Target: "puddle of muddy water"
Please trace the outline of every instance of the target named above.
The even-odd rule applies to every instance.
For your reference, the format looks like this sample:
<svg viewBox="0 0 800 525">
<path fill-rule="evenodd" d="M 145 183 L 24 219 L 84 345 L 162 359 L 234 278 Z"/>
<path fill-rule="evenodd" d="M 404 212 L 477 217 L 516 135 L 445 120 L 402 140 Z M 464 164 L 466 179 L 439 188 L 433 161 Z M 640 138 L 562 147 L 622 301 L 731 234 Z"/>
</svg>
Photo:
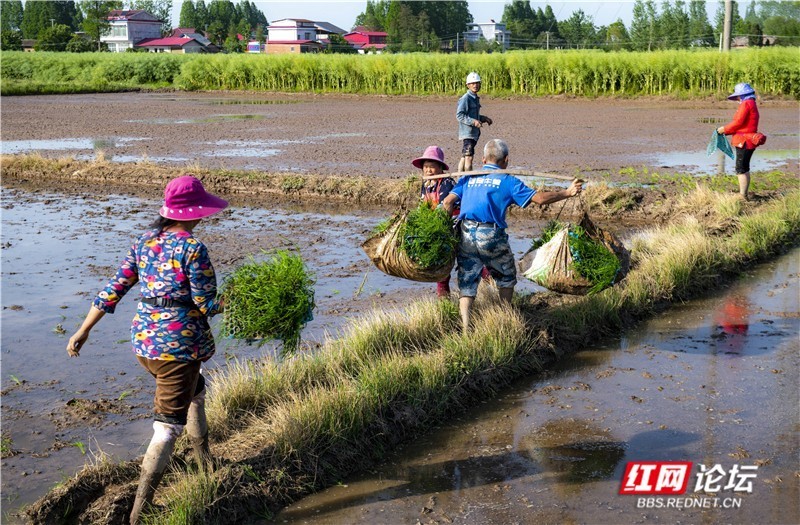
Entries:
<svg viewBox="0 0 800 525">
<path fill-rule="evenodd" d="M 133 143 L 141 141 L 148 141 L 148 138 L 134 137 L 116 137 L 114 138 L 71 138 L 48 140 L 9 140 L 0 142 L 0 151 L 4 154 L 13 154 L 30 153 L 38 151 L 63 151 L 86 150 L 105 150 L 109 148 L 122 147 L 126 147 Z"/>
<path fill-rule="evenodd" d="M 218 100 L 213 100 L 207 101 L 207 104 L 212 105 L 271 105 L 294 104 L 298 104 L 303 101 L 297 100 L 271 100 L 249 99 L 222 99 Z"/>
<path fill-rule="evenodd" d="M 705 152 L 694 151 L 690 152 L 682 152 L 660 153 L 656 155 L 645 155 L 638 158 L 662 169 L 672 169 L 676 171 L 696 175 L 721 174 L 735 174 L 735 162 L 718 150 L 709 157 Z M 753 156 L 751 162 L 751 171 L 766 171 L 780 168 L 788 163 L 795 172 L 800 161 L 800 154 L 797 149 L 774 150 L 759 148 Z"/>
<path fill-rule="evenodd" d="M 800 317 L 799 248 L 779 260 L 756 269 L 712 297 L 677 306 L 626 334 L 623 338 L 563 358 L 553 370 L 542 377 L 519 380 L 500 398 L 471 409 L 457 422 L 435 430 L 397 451 L 371 473 L 342 480 L 341 484 L 301 500 L 277 515 L 275 523 L 333 524 L 412 523 L 498 524 L 519 523 L 736 523 L 783 524 L 800 522 L 800 483 L 797 459 L 800 449 L 798 380 Z M 706 497 L 719 508 L 638 508 L 638 497 L 618 495 L 628 461 L 692 461 L 694 466 L 682 504 Z M 728 476 L 735 465 L 757 468 L 751 492 L 734 492 L 732 488 L 711 494 L 695 490 L 700 464 L 710 468 L 718 463 Z M 732 504 L 739 497 L 740 508 L 721 508 Z"/>
<path fill-rule="evenodd" d="M 121 461 L 141 455 L 152 432 L 150 416 L 153 386 L 149 377 L 137 365 L 129 347 L 130 323 L 136 308 L 135 290 L 96 326 L 80 358 L 68 359 L 65 350 L 67 339 L 78 328 L 96 292 L 111 278 L 129 242 L 153 220 L 160 203 L 156 194 L 151 200 L 115 195 L 49 193 L 4 187 L 2 193 L 2 309 L 0 313 L 0 335 L 3 438 L 9 438 L 16 455 L 2 460 L 2 493 L 3 523 L 21 522 L 11 514 L 44 494 L 52 486 L 77 472 L 92 455 L 102 451 Z M 414 298 L 435 298 L 435 284 L 416 283 L 386 276 L 373 267 L 359 246 L 374 226 L 389 214 L 386 210 L 346 211 L 284 206 L 264 209 L 235 205 L 201 224 L 195 233 L 207 244 L 220 278 L 251 255 L 260 256 L 261 250 L 297 248 L 317 278 L 314 319 L 302 333 L 306 351 L 313 351 L 327 334 L 335 334 L 349 319 L 377 307 L 398 310 Z M 206 367 L 224 367 L 227 359 L 246 359 L 275 354 L 279 346 L 273 342 L 260 348 L 228 339 L 217 339 L 217 353 Z M 512 248 L 520 255 L 530 244 L 531 231 L 542 226 L 511 219 Z M 530 292 L 541 289 L 526 281 L 518 289 Z"/>
<path fill-rule="evenodd" d="M 135 123 L 154 124 L 158 125 L 177 124 L 192 124 L 215 123 L 242 120 L 261 120 L 267 118 L 267 115 L 257 114 L 232 114 L 228 115 L 216 115 L 205 117 L 182 119 L 152 118 L 154 119 L 133 119 L 127 120 L 124 122 Z"/>
</svg>

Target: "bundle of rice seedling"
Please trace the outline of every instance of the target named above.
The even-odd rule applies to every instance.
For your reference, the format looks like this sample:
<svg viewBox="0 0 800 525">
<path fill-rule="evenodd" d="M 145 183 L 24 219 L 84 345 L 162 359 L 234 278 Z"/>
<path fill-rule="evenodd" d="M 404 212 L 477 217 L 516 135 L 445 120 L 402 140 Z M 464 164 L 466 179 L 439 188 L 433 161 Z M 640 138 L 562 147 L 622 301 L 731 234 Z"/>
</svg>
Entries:
<svg viewBox="0 0 800 525">
<path fill-rule="evenodd" d="M 458 241 L 454 234 L 450 216 L 446 211 L 423 201 L 418 207 L 410 211 L 397 214 L 379 223 L 373 230 L 373 234 L 361 246 L 378 269 L 389 275 L 420 282 L 438 282 L 450 275 L 455 259 L 455 248 Z"/>
<path fill-rule="evenodd" d="M 571 258 L 569 269 L 575 272 L 577 276 L 586 280 L 589 284 L 586 293 L 592 294 L 600 291 L 614 283 L 622 267 L 621 261 L 615 253 L 601 240 L 590 235 L 582 225 L 567 224 L 554 220 L 546 224 L 539 238 L 534 239 L 531 250 L 535 250 L 545 245 L 563 230 L 568 229 L 567 242 Z"/>
<path fill-rule="evenodd" d="M 308 272 L 300 255 L 280 250 L 273 253 L 270 260 L 261 263 L 251 257 L 250 262 L 237 268 L 223 282 L 221 294 L 225 307 L 221 330 L 224 335 L 242 339 L 257 340 L 260 345 L 271 339 L 280 339 L 283 343 L 282 353 L 295 353 L 300 339 L 300 332 L 304 325 L 313 318 L 314 299 L 313 278 Z"/>
<path fill-rule="evenodd" d="M 406 253 L 410 259 L 424 269 L 433 268 L 442 264 L 451 259 L 457 244 L 457 240 L 453 232 L 453 225 L 450 214 L 443 209 L 435 206 L 427 201 L 422 201 L 418 207 L 410 211 L 399 233 L 400 241 L 400 249 Z"/>
</svg>

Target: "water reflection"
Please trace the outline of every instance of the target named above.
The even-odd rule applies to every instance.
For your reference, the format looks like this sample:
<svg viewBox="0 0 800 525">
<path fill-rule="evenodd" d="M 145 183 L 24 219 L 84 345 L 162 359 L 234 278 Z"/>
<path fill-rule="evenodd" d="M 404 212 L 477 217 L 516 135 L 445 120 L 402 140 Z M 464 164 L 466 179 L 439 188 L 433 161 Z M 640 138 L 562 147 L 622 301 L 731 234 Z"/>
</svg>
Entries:
<svg viewBox="0 0 800 525">
<path fill-rule="evenodd" d="M 620 461 L 625 457 L 626 443 L 613 438 L 610 432 L 585 419 L 566 418 L 549 420 L 539 427 L 530 435 L 522 438 L 519 446 L 525 447 L 543 470 L 559 473 L 558 479 L 561 483 L 581 484 L 612 477 Z"/>
<path fill-rule="evenodd" d="M 662 169 L 673 169 L 677 171 L 697 175 L 714 174 L 718 175 L 734 173 L 735 163 L 724 155 L 721 151 L 717 150 L 713 155 L 707 156 L 705 151 L 689 151 L 660 153 L 655 155 L 644 155 L 638 158 Z M 751 171 L 766 171 L 777 168 L 788 162 L 796 164 L 799 158 L 797 150 L 774 150 L 759 148 L 752 158 Z"/>
</svg>

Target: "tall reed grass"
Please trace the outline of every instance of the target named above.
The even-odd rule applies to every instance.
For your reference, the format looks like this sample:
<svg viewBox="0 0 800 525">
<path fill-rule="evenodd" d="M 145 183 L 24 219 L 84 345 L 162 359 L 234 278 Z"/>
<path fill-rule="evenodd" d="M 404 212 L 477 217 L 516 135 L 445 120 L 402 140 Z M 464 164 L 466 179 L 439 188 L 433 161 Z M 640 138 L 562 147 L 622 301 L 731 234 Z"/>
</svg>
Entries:
<svg viewBox="0 0 800 525">
<path fill-rule="evenodd" d="M 67 88 L 70 84 L 84 90 L 89 85 L 105 90 L 115 86 L 159 87 L 167 85 L 186 90 L 234 90 L 423 95 L 453 95 L 464 91 L 463 79 L 470 70 L 480 71 L 483 81 L 483 89 L 491 94 L 536 96 L 564 94 L 583 97 L 672 95 L 686 98 L 727 95 L 736 83 L 746 79 L 763 95 L 800 97 L 800 67 L 796 48 L 755 48 L 723 54 L 712 50 L 677 50 L 646 52 L 604 52 L 593 50 L 547 51 L 534 50 L 482 55 L 471 54 L 323 55 L 192 55 L 89 53 L 85 54 L 2 52 L 0 67 L 3 95 Z"/>
</svg>

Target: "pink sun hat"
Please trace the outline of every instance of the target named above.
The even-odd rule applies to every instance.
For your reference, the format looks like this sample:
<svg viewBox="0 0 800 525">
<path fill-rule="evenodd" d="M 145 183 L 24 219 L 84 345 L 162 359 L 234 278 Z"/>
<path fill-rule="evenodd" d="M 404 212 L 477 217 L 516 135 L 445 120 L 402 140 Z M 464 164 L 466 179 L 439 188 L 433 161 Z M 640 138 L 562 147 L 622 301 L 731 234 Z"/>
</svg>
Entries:
<svg viewBox="0 0 800 525">
<path fill-rule="evenodd" d="M 412 165 L 420 169 L 423 167 L 425 161 L 428 160 L 436 161 L 440 163 L 445 171 L 449 170 L 449 166 L 444 161 L 444 153 L 440 147 L 434 145 L 426 148 L 422 156 L 413 160 Z"/>
<path fill-rule="evenodd" d="M 172 180 L 167 184 L 164 194 L 164 204 L 159 211 L 159 215 L 169 219 L 181 221 L 191 221 L 212 215 L 228 207 L 228 202 L 207 192 L 200 181 L 192 175 L 185 175 Z"/>
</svg>

